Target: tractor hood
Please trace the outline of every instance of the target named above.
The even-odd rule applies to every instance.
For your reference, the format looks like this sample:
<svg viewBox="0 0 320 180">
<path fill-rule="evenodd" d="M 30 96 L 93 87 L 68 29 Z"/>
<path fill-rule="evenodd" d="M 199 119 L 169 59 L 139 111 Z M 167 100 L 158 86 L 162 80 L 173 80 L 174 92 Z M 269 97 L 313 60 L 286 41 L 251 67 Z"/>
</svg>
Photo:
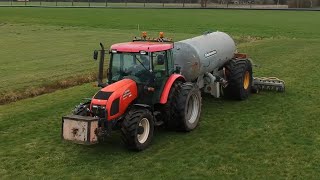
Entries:
<svg viewBox="0 0 320 180">
<path fill-rule="evenodd" d="M 109 85 L 103 88 L 98 92 L 96 93 L 92 99 L 90 108 L 93 113 L 95 113 L 96 108 L 99 107 L 103 109 L 105 109 L 107 119 L 110 120 L 114 119 L 122 115 L 130 104 L 135 100 L 138 94 L 137 93 L 137 87 L 136 82 L 130 79 L 124 79 Z"/>
</svg>

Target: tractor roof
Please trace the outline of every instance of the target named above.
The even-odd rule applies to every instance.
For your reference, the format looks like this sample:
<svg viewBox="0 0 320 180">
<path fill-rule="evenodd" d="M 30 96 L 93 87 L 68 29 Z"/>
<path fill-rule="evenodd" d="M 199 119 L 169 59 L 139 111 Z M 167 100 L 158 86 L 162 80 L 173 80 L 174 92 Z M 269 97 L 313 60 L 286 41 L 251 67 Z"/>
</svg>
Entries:
<svg viewBox="0 0 320 180">
<path fill-rule="evenodd" d="M 137 52 L 137 53 L 141 51 L 152 52 L 162 51 L 172 49 L 173 47 L 173 43 L 154 42 L 142 41 L 133 41 L 135 42 L 131 42 L 121 43 L 115 44 L 111 46 L 111 50 L 114 50 L 122 52 Z"/>
</svg>

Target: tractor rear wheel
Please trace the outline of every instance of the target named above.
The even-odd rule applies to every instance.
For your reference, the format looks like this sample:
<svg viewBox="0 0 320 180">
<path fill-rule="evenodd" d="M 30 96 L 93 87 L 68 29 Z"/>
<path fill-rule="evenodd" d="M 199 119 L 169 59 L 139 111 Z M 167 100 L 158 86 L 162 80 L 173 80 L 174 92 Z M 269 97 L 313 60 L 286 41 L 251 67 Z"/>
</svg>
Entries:
<svg viewBox="0 0 320 180">
<path fill-rule="evenodd" d="M 129 111 L 125 116 L 121 126 L 122 139 L 125 144 L 128 148 L 133 150 L 140 151 L 145 149 L 149 146 L 151 142 L 153 137 L 154 127 L 154 122 L 153 117 L 151 113 L 148 109 L 142 108 L 133 108 L 129 110 Z"/>
<path fill-rule="evenodd" d="M 226 64 L 225 69 L 226 78 L 228 82 L 228 86 L 224 89 L 224 95 L 225 95 L 230 98 L 235 99 L 242 100 L 247 99 L 250 93 L 251 93 L 253 77 L 252 76 L 252 65 L 250 61 L 251 60 L 246 59 L 236 60 L 232 59 Z"/>
<path fill-rule="evenodd" d="M 180 93 L 182 81 L 175 81 L 170 90 L 167 102 L 164 107 L 164 111 L 163 113 L 165 117 L 164 118 L 165 126 L 169 129 L 176 129 L 178 125 L 176 119 L 176 111 L 175 107 L 177 106 L 178 97 Z"/>
<path fill-rule="evenodd" d="M 201 93 L 199 89 L 195 84 L 188 82 L 183 84 L 182 83 L 181 89 L 175 105 L 173 108 L 176 114 L 176 120 L 178 124 L 178 128 L 181 130 L 186 131 L 191 131 L 196 128 L 199 122 L 201 111 L 202 102 Z"/>
</svg>

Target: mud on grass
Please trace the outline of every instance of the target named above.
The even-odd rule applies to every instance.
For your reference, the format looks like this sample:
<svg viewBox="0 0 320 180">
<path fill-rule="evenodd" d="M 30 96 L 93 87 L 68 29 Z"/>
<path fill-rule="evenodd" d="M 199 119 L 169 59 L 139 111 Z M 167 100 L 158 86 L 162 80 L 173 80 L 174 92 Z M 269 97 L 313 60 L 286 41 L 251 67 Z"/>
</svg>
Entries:
<svg viewBox="0 0 320 180">
<path fill-rule="evenodd" d="M 77 76 L 69 77 L 69 78 L 62 80 L 58 80 L 49 84 L 44 84 L 37 87 L 29 87 L 25 90 L 19 90 L 8 92 L 3 92 L 3 94 L 0 94 L 0 105 L 6 104 L 12 102 L 18 101 L 19 100 L 33 97 L 48 93 L 51 93 L 57 90 L 71 87 L 95 81 L 97 78 L 97 74 L 95 73 L 90 73 L 92 74 Z"/>
</svg>

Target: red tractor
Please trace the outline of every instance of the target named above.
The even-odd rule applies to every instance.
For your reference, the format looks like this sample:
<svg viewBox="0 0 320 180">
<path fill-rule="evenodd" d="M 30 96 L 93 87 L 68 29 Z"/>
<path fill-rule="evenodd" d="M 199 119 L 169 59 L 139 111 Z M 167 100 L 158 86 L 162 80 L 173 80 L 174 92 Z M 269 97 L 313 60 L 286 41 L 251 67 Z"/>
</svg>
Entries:
<svg viewBox="0 0 320 180">
<path fill-rule="evenodd" d="M 173 43 L 170 39 L 163 38 L 163 33 L 156 39 L 148 38 L 144 32 L 142 38 L 136 38 L 131 42 L 113 44 L 107 52 L 100 42 L 101 50 L 94 52 L 94 59 L 98 59 L 100 53 L 98 84 L 101 89 L 87 102 L 81 104 L 75 108 L 73 115 L 63 117 L 63 123 L 62 138 L 84 144 L 94 144 L 109 136 L 112 130 L 120 129 L 123 141 L 128 148 L 140 151 L 148 147 L 153 139 L 154 130 L 155 126 L 164 126 L 168 128 L 183 131 L 191 131 L 197 127 L 200 118 L 202 101 L 201 92 L 208 93 L 217 98 L 223 95 L 231 98 L 242 100 L 247 98 L 253 87 L 252 64 L 245 54 L 237 54 L 234 41 L 227 34 L 220 32 L 215 32 Z M 104 69 L 104 58 L 106 53 L 110 54 L 109 67 L 107 71 L 107 83 L 103 83 Z"/>
</svg>

